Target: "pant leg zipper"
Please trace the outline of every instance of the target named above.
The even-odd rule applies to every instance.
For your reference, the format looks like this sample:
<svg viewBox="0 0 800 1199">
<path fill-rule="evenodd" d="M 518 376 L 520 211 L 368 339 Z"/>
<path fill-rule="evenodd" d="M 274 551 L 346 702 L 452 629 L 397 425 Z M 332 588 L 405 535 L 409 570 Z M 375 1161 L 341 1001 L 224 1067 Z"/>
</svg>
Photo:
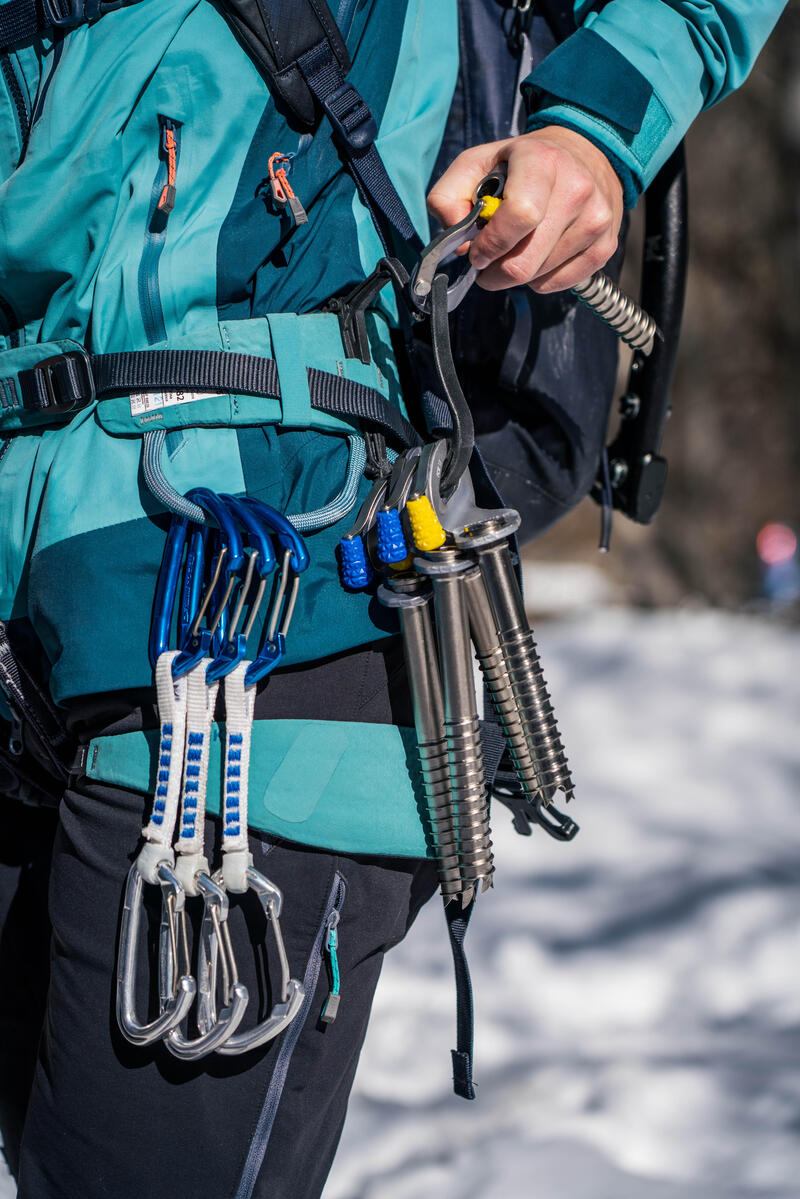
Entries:
<svg viewBox="0 0 800 1199">
<path fill-rule="evenodd" d="M 258 1175 L 262 1167 L 295 1047 L 309 1016 L 314 1000 L 323 958 L 323 941 L 327 942 L 331 929 L 337 927 L 346 892 L 346 884 L 342 875 L 336 872 L 329 896 L 324 918 L 318 930 L 303 980 L 305 998 L 299 1013 L 285 1031 L 263 1106 L 254 1133 L 240 1181 L 234 1199 L 251 1199 Z"/>
</svg>

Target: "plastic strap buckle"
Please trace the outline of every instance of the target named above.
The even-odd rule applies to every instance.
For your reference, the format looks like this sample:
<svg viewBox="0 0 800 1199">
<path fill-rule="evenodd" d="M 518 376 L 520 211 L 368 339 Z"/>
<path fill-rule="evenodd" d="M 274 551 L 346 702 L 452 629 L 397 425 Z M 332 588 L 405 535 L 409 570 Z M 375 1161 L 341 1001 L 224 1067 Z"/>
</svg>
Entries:
<svg viewBox="0 0 800 1199">
<path fill-rule="evenodd" d="M 96 399 L 95 383 L 89 356 L 83 348 L 77 348 L 64 354 L 52 356 L 40 362 L 29 372 L 23 372 L 32 376 L 32 387 L 23 389 L 23 403 L 26 408 L 54 414 L 75 412 L 88 406 Z M 33 403 L 26 402 L 25 391 L 32 392 Z"/>
<path fill-rule="evenodd" d="M 46 26 L 62 29 L 74 28 L 86 21 L 84 0 L 42 0 L 42 5 Z"/>
<path fill-rule="evenodd" d="M 347 81 L 323 99 L 323 106 L 336 131 L 352 150 L 363 151 L 373 144 L 378 134 L 377 125 L 369 107 L 354 86 Z"/>
<path fill-rule="evenodd" d="M 116 10 L 131 2 L 131 0 L 42 0 L 42 5 L 47 25 L 57 28 L 70 29 L 82 24 L 92 22 L 112 11 Z"/>
</svg>

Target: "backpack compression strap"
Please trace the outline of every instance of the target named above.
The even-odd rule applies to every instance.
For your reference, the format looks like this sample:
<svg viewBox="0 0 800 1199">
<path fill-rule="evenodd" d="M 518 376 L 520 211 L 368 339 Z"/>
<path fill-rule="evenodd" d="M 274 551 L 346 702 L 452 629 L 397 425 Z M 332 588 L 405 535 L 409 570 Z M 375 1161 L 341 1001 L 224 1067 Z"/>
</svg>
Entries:
<svg viewBox="0 0 800 1199">
<path fill-rule="evenodd" d="M 223 13 L 272 89 L 289 109 L 298 123 L 307 129 L 316 127 L 320 108 L 333 126 L 333 135 L 388 254 L 407 246 L 416 254 L 423 246 L 405 207 L 390 178 L 374 143 L 378 133 L 377 124 L 365 100 L 345 76 L 351 64 L 344 41 L 325 0 L 224 0 Z M 392 246 L 393 234 L 400 238 L 400 246 Z"/>
<path fill-rule="evenodd" d="M 94 21 L 110 12 L 136 2 L 136 0 L 9 0 L 0 6 L 0 51 L 21 44 L 51 29 L 66 30 Z"/>
</svg>

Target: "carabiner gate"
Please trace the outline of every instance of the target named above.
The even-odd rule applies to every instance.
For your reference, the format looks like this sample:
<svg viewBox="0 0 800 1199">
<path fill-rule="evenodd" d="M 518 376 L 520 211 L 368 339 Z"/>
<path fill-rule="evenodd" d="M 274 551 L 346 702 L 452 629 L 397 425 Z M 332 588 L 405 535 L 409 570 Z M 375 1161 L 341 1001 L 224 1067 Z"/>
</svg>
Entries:
<svg viewBox="0 0 800 1199">
<path fill-rule="evenodd" d="M 279 998 L 266 1018 L 253 1028 L 229 1037 L 218 1048 L 219 1053 L 229 1055 L 245 1053 L 264 1044 L 278 1036 L 291 1022 L 299 1012 L 305 996 L 303 985 L 291 977 L 279 920 L 282 903 L 282 894 L 279 888 L 250 865 L 246 871 L 247 888 L 255 892 L 263 908 L 268 924 L 272 929 L 279 960 L 281 978 Z M 216 1021 L 216 1009 L 213 986 L 209 985 L 204 991 L 204 1001 L 198 1013 L 198 1025 L 204 1031 Z M 212 929 L 208 927 L 204 941 L 210 948 L 210 956 L 213 952 L 214 940 Z M 221 868 L 212 877 L 218 886 L 223 880 L 223 872 Z M 215 967 L 210 978 L 215 979 Z M 230 937 L 226 928 L 223 936 Z"/>
<path fill-rule="evenodd" d="M 230 1038 L 242 1021 L 249 999 L 248 989 L 238 981 L 235 961 L 229 935 L 223 938 L 222 931 L 228 916 L 229 906 L 227 894 L 209 875 L 207 870 L 199 869 L 194 876 L 194 885 L 203 898 L 204 910 L 202 927 L 209 923 L 215 931 L 216 942 L 222 945 L 225 1004 L 217 1017 L 202 1022 L 198 1013 L 199 1037 L 189 1038 L 181 1031 L 180 1022 L 170 1029 L 164 1039 L 167 1049 L 175 1056 L 183 1060 L 195 1060 L 219 1048 Z M 206 939 L 201 932 L 197 974 L 198 1012 L 208 1015 L 208 993 L 213 995 L 216 984 L 216 960 L 210 962 L 206 950 Z M 183 952 L 188 973 L 188 934 L 185 908 L 181 913 L 181 929 Z"/>
<path fill-rule="evenodd" d="M 177 957 L 177 917 L 184 910 L 185 893 L 167 858 L 158 863 L 155 872 L 162 895 L 161 924 L 159 943 L 159 973 L 161 1010 L 159 1016 L 149 1023 L 140 1022 L 136 1012 L 137 959 L 142 926 L 142 912 L 145 880 L 137 858 L 129 871 L 126 885 L 119 944 L 116 999 L 117 1017 L 120 1029 L 127 1040 L 136 1045 L 148 1045 L 162 1038 L 188 1015 L 196 993 L 196 981 L 187 972 L 178 977 L 175 968 Z M 163 982 L 169 975 L 169 987 Z"/>
</svg>

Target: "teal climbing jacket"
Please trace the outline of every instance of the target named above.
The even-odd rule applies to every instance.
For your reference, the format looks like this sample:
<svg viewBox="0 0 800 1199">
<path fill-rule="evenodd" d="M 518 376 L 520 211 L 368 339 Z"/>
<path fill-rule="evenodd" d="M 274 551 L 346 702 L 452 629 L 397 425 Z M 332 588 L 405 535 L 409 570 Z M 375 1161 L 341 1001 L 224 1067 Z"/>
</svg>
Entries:
<svg viewBox="0 0 800 1199">
<path fill-rule="evenodd" d="M 528 77 L 529 105 L 534 109 L 529 129 L 555 124 L 568 126 L 590 138 L 611 157 L 623 182 L 627 203 L 630 207 L 663 166 L 698 114 L 724 98 L 743 83 L 788 0 L 613 0 L 609 3 L 575 0 L 574 11 L 579 27 Z"/>
<path fill-rule="evenodd" d="M 28 617 L 48 653 L 56 699 L 151 684 L 146 635 L 168 514 L 142 485 L 141 436 L 152 427 L 166 430 L 165 473 L 179 493 L 201 483 L 218 491 L 255 494 L 290 515 L 324 507 L 343 487 L 352 445 L 352 422 L 308 419 L 307 365 L 368 383 L 401 409 L 403 401 L 389 335 L 395 315 L 389 298 L 371 325 L 372 365 L 345 359 L 335 317 L 318 315 L 324 301 L 362 279 L 382 254 L 381 243 L 323 124 L 313 135 L 294 132 L 271 100 L 265 83 L 210 0 L 140 0 L 89 25 L 0 56 L 0 439 L 0 618 Z M 535 123 L 571 123 L 608 149 L 632 198 L 647 183 L 698 111 L 740 84 L 784 5 L 776 2 L 669 3 L 664 0 L 615 0 L 607 5 L 576 4 L 580 28 L 527 81 Z M 422 238 L 427 234 L 425 191 L 444 128 L 458 68 L 457 0 L 340 0 L 334 7 L 353 62 L 350 75 L 378 121 L 381 156 Z M 66 425 L 19 428 L 13 411 L 16 372 L 39 360 L 42 343 L 83 344 L 94 354 L 156 347 L 238 350 L 275 358 L 280 376 L 282 401 L 165 393 L 158 408 L 134 395 L 88 407 Z M 339 585 L 334 549 L 347 517 L 309 536 L 314 571 L 300 596 L 289 662 L 312 660 L 394 631 L 371 596 L 346 594 Z M 270 203 L 266 166 L 276 151 L 291 156 L 291 182 L 309 217 L 298 229 Z M 173 209 L 162 213 L 161 198 L 170 179 L 176 189 Z"/>
</svg>

